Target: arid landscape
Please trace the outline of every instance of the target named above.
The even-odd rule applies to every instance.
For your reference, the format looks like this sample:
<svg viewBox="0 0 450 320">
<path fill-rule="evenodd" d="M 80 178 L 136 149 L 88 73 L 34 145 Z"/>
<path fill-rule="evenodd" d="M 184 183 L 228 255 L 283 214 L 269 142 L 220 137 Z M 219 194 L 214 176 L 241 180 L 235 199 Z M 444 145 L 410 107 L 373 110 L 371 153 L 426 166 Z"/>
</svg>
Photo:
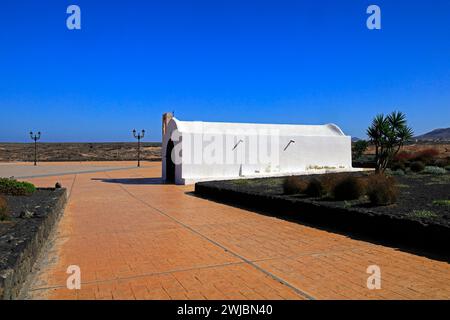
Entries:
<svg viewBox="0 0 450 320">
<path fill-rule="evenodd" d="M 137 157 L 137 143 L 38 143 L 38 161 L 120 161 L 135 160 Z M 0 143 L 0 162 L 21 161 L 33 161 L 34 157 L 34 144 L 30 143 Z M 161 143 L 142 142 L 141 145 L 141 159 L 149 161 L 157 161 L 161 159 Z"/>
<path fill-rule="evenodd" d="M 52 314 L 66 300 L 79 300 L 70 315 L 91 313 L 92 308 L 126 316 L 138 308 L 167 319 L 287 318 L 294 314 L 332 312 L 336 315 L 358 314 L 349 301 L 381 301 L 366 311 L 385 317 L 382 305 L 393 300 L 400 314 L 437 311 L 437 307 L 450 302 L 450 16 L 450 0 L 420 1 L 289 1 L 91 1 L 9 0 L 0 2 L 0 40 L 5 49 L 0 52 L 0 105 L 2 120 L 0 130 L 0 316 L 33 310 L 33 314 Z M 128 301 L 107 304 L 91 300 Z"/>
<path fill-rule="evenodd" d="M 124 143 L 38 143 L 38 161 L 124 161 L 135 160 L 137 156 L 137 143 L 131 143 L 128 142 Z M 0 143 L 0 162 L 23 161 L 33 161 L 34 157 L 34 144 L 30 143 Z M 435 149 L 439 151 L 439 158 L 445 158 L 450 157 L 450 142 L 434 142 L 421 141 L 406 145 L 400 150 L 410 152 L 418 152 L 428 149 Z M 141 144 L 141 159 L 149 161 L 157 161 L 161 160 L 161 143 L 146 142 Z M 374 146 L 369 146 L 365 153 L 367 155 L 374 154 Z"/>
<path fill-rule="evenodd" d="M 416 153 L 432 149 L 437 151 L 436 157 L 441 158 L 446 158 L 450 157 L 450 142 L 441 142 L 443 143 L 434 142 L 418 141 L 420 142 L 407 144 L 400 149 L 400 152 Z M 370 145 L 365 152 L 366 155 L 371 155 L 375 154 L 375 147 Z"/>
</svg>

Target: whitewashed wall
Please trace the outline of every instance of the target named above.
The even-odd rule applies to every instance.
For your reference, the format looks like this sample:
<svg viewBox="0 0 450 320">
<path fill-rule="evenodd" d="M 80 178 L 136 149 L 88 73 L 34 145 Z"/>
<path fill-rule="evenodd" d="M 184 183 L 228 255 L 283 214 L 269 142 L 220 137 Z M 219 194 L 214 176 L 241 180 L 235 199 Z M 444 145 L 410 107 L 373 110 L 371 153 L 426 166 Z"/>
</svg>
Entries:
<svg viewBox="0 0 450 320">
<path fill-rule="evenodd" d="M 274 164 L 268 159 L 257 159 L 257 164 L 250 164 L 242 157 L 249 157 L 249 138 L 233 133 L 222 136 L 224 140 L 222 151 L 224 159 L 226 152 L 235 154 L 236 159 L 241 159 L 232 164 L 219 164 L 215 163 L 209 164 L 204 161 L 203 157 L 208 151 L 208 142 L 203 142 L 201 148 L 194 154 L 189 146 L 193 139 L 200 139 L 197 141 L 203 141 L 212 134 L 219 134 L 222 128 L 225 133 L 228 125 L 221 123 L 221 127 L 198 122 L 194 123 L 182 122 L 173 118 L 169 123 L 167 133 L 163 138 L 162 153 L 162 177 L 166 179 L 166 154 L 167 144 L 173 131 L 177 129 L 181 135 L 181 142 L 174 141 L 176 150 L 182 150 L 182 164 L 175 165 L 175 180 L 177 184 L 192 183 L 198 181 L 228 179 L 249 176 L 253 177 L 303 173 L 308 170 L 320 169 L 325 167 L 340 170 L 351 169 L 351 138 L 344 135 L 340 129 L 334 125 L 322 126 L 300 126 L 279 126 L 281 134 L 276 140 L 278 144 L 272 144 L 277 150 L 279 162 Z M 226 145 L 225 141 L 229 138 L 235 142 L 233 146 Z M 239 143 L 234 151 L 230 150 L 241 138 L 243 142 Z M 266 125 L 271 128 L 277 128 L 277 125 Z M 289 144 L 292 139 L 296 142 Z M 264 125 L 257 125 L 259 129 Z M 246 152 L 242 152 L 245 148 Z"/>
</svg>

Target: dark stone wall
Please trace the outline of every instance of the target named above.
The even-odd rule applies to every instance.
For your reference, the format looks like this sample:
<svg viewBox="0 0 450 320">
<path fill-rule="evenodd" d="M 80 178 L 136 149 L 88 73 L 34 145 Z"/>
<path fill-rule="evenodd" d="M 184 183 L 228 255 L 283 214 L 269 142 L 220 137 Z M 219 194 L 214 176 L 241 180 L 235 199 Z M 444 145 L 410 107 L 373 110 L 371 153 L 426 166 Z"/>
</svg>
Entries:
<svg viewBox="0 0 450 320">
<path fill-rule="evenodd" d="M 45 244 L 53 228 L 64 210 L 67 199 L 67 189 L 59 189 L 54 191 L 57 195 L 58 199 L 54 203 L 54 204 L 44 217 L 39 222 L 36 226 L 31 226 L 29 229 L 32 234 L 24 241 L 22 245 L 17 246 L 17 251 L 10 258 L 6 265 L 7 267 L 0 270 L 0 298 L 5 300 L 16 299 L 28 275 L 32 272 L 33 266 L 38 256 Z M 31 220 L 29 224 L 33 223 Z"/>
</svg>

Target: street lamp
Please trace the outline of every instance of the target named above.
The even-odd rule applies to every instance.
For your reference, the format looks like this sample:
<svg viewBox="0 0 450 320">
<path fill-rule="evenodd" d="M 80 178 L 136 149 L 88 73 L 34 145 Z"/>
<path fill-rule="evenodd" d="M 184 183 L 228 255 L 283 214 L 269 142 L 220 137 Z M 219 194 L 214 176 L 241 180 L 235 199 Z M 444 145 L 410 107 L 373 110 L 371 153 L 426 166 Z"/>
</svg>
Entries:
<svg viewBox="0 0 450 320">
<path fill-rule="evenodd" d="M 145 130 L 142 130 L 141 133 L 137 133 L 137 131 L 135 129 L 131 132 L 133 132 L 133 136 L 138 140 L 138 162 L 137 166 L 140 167 L 140 140 L 144 137 L 145 133 Z"/>
<path fill-rule="evenodd" d="M 34 166 L 38 165 L 37 164 L 37 142 L 40 138 L 41 136 L 41 132 L 36 133 L 38 134 L 34 134 L 32 133 L 34 132 L 30 131 L 30 136 L 33 141 L 34 139 Z"/>
</svg>

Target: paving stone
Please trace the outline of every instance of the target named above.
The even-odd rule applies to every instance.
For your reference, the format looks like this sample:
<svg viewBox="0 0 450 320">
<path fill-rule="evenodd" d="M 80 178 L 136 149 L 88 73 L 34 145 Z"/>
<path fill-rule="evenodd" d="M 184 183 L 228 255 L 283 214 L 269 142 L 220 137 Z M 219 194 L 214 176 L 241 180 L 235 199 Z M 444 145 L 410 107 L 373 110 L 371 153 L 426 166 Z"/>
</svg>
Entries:
<svg viewBox="0 0 450 320">
<path fill-rule="evenodd" d="M 117 170 L 28 179 L 40 186 L 52 186 L 57 180 L 70 189 L 70 196 L 64 216 L 60 222 L 45 263 L 41 266 L 27 294 L 27 298 L 42 299 L 307 299 L 448 299 L 450 295 L 450 265 L 444 262 L 359 240 L 199 198 L 192 195 L 193 187 L 158 184 L 160 173 L 159 162 L 139 169 Z M 81 290 L 66 289 L 67 266 L 80 265 L 82 283 Z M 368 276 L 367 267 L 373 263 L 381 267 L 381 290 L 369 290 L 366 285 Z M 121 163 L 113 163 L 114 168 Z"/>
</svg>

